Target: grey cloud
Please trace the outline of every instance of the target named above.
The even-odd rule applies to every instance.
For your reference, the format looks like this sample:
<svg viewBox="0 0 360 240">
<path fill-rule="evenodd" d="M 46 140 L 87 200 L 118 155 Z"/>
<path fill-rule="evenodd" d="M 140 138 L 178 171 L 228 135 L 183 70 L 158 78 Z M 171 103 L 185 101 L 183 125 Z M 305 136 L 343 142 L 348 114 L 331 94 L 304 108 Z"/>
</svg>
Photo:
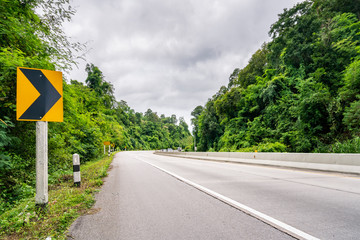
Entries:
<svg viewBox="0 0 360 240">
<path fill-rule="evenodd" d="M 267 33 L 271 24 L 277 19 L 277 14 L 281 13 L 283 8 L 290 8 L 299 0 L 225 0 L 221 1 L 213 0 L 113 0 L 73 0 L 73 5 L 77 6 L 78 12 L 73 21 L 65 26 L 65 31 L 74 39 L 83 42 L 91 41 L 88 46 L 92 49 L 87 57 L 87 61 L 95 64 L 102 70 L 107 80 L 115 86 L 116 99 L 127 101 L 129 105 L 137 111 L 145 111 L 149 108 L 156 112 L 168 115 L 173 113 L 189 121 L 191 111 L 198 105 L 202 105 L 223 85 L 227 85 L 229 76 L 235 68 L 243 68 L 251 56 L 264 42 L 269 40 Z M 84 69 L 86 63 L 81 63 L 79 70 L 75 69 L 68 78 L 84 81 L 86 77 Z"/>
</svg>

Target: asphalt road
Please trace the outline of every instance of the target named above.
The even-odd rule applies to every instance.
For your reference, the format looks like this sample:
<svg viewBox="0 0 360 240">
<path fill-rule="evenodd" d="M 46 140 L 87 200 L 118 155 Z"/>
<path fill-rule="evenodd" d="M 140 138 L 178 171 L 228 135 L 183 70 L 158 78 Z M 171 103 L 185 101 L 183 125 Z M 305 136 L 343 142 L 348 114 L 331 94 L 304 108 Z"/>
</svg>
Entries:
<svg viewBox="0 0 360 240">
<path fill-rule="evenodd" d="M 94 214 L 81 217 L 70 227 L 70 234 L 75 239 L 292 239 L 292 237 L 279 229 L 241 211 L 208 194 L 193 187 L 192 183 L 250 208 L 293 227 L 316 238 L 325 239 L 360 239 L 360 178 L 327 173 L 301 171 L 250 165 L 194 160 L 154 155 L 150 152 L 123 152 L 117 154 L 112 164 L 112 168 L 101 191 L 97 196 Z M 171 175 L 176 175 L 180 180 Z"/>
</svg>

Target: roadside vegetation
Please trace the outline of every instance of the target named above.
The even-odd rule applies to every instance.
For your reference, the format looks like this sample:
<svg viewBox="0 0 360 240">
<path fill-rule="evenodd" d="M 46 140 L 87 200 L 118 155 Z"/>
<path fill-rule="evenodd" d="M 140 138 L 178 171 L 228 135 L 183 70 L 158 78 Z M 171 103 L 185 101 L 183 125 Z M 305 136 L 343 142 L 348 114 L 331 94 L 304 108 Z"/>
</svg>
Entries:
<svg viewBox="0 0 360 240">
<path fill-rule="evenodd" d="M 45 239 L 50 236 L 53 239 L 66 239 L 68 229 L 75 219 L 81 215 L 88 214 L 92 214 L 94 210 L 90 209 L 95 202 L 94 195 L 103 183 L 102 178 L 107 175 L 107 171 L 112 160 L 113 156 L 109 157 L 105 157 L 99 160 L 88 162 L 81 166 L 81 187 L 74 186 L 72 171 L 59 171 L 54 173 L 49 180 L 49 202 L 47 207 L 42 210 L 35 207 L 35 198 L 31 196 L 20 201 L 12 208 L 7 210 L 0 215 L 0 239 Z"/>
<path fill-rule="evenodd" d="M 252 56 L 246 67 L 236 69 L 230 74 L 228 86 L 222 86 L 216 94 L 211 97 L 205 105 L 196 107 L 192 112 L 192 122 L 198 150 L 203 151 L 248 151 L 281 152 L 326 152 L 359 153 L 360 117 L 360 7 L 359 1 L 345 0 L 308 0 L 297 4 L 293 8 L 284 10 L 270 29 L 271 41 L 262 45 Z"/>
</svg>

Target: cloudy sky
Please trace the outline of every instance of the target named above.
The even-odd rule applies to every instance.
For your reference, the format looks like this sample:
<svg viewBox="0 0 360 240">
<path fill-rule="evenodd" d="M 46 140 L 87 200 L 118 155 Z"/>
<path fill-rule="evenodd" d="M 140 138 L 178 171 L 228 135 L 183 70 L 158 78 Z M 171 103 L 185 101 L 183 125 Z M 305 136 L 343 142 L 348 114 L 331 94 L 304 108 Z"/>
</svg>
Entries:
<svg viewBox="0 0 360 240">
<path fill-rule="evenodd" d="M 84 82 L 87 75 L 84 69 L 87 63 L 92 63 L 100 68 L 104 75 L 106 81 L 111 82 L 115 88 L 115 96 L 118 101 L 125 100 L 131 108 L 138 112 L 144 112 L 149 108 L 159 114 L 183 116 L 190 126 L 191 111 L 197 106 L 205 104 L 208 98 L 215 94 L 222 85 L 227 85 L 229 76 L 235 68 L 241 68 L 245 67 L 252 54 L 261 47 L 262 43 L 269 41 L 268 32 L 270 27 L 278 18 L 278 14 L 282 12 L 284 8 L 290 8 L 301 0 L 144 0 L 72 0 L 71 6 L 76 7 L 77 11 L 72 21 L 64 26 L 66 34 L 71 37 L 73 41 L 88 42 L 89 51 L 86 56 L 86 62 L 80 62 L 79 69 L 75 69 L 67 75 L 67 79 L 74 79 Z"/>
</svg>

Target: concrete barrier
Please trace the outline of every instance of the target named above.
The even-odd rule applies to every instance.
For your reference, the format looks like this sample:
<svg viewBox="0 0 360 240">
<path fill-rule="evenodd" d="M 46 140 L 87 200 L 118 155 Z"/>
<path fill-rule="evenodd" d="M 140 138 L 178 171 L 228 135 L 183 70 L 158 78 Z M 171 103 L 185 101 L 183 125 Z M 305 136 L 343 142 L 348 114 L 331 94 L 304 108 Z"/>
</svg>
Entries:
<svg viewBox="0 0 360 240">
<path fill-rule="evenodd" d="M 321 153 L 280 153 L 236 152 L 154 152 L 157 154 L 195 159 L 206 160 L 219 161 L 234 162 L 250 164 L 254 164 L 267 165 L 297 168 L 336 172 L 360 174 L 360 154 L 343 154 Z"/>
</svg>

